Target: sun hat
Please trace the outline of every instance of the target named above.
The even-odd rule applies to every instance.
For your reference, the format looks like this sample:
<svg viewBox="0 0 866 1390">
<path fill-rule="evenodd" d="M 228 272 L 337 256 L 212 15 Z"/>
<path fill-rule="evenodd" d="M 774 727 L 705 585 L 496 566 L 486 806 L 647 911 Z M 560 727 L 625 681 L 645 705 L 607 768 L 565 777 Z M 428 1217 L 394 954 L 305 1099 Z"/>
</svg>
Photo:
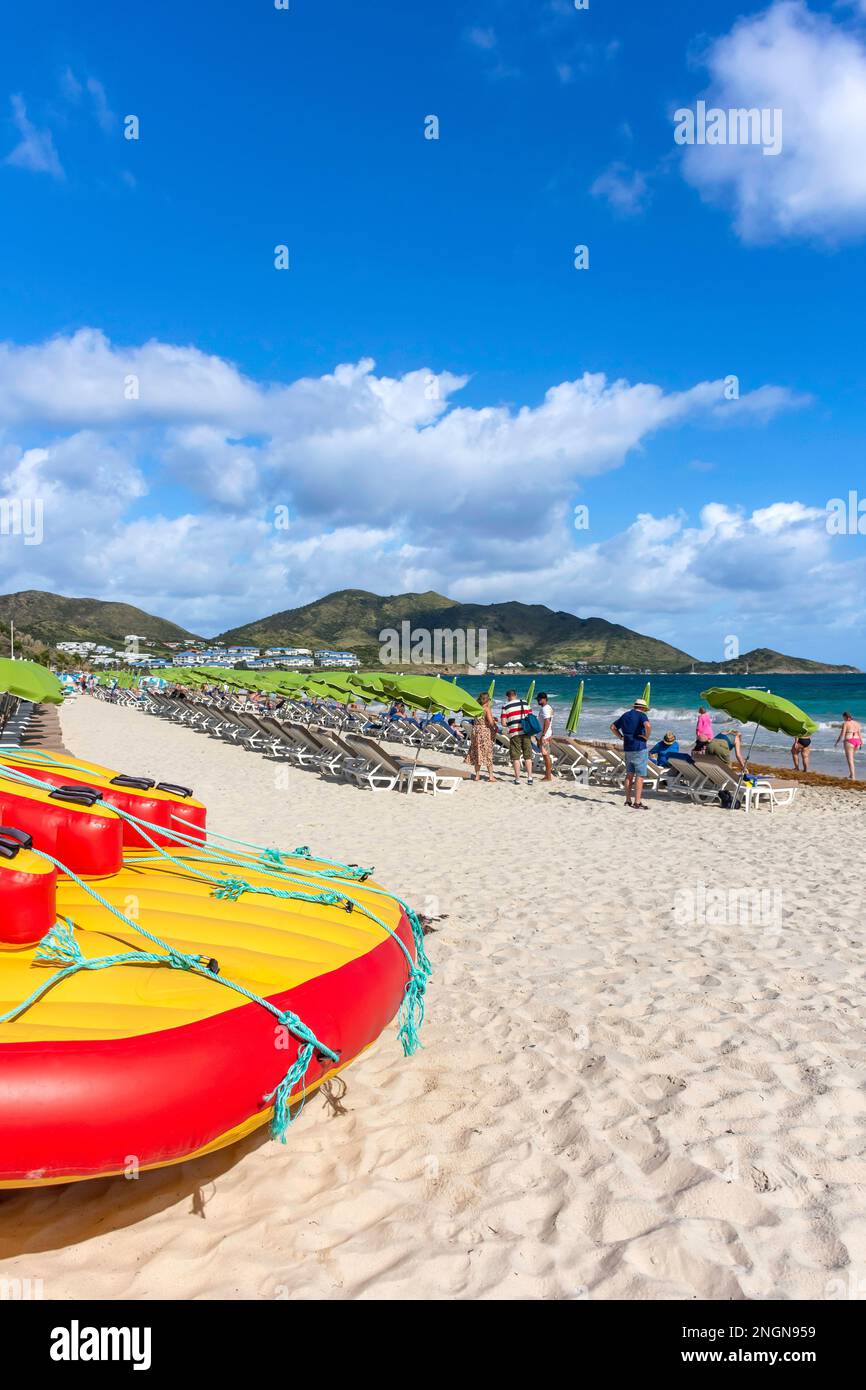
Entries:
<svg viewBox="0 0 866 1390">
<path fill-rule="evenodd" d="M 645 700 L 641 699 L 636 699 L 634 702 L 634 707 L 641 709 L 647 709 L 649 708 L 648 704 Z"/>
<path fill-rule="evenodd" d="M 669 731 L 664 734 L 663 738 L 663 742 L 668 744 L 672 743 L 676 741 L 676 736 L 673 732 Z"/>
</svg>

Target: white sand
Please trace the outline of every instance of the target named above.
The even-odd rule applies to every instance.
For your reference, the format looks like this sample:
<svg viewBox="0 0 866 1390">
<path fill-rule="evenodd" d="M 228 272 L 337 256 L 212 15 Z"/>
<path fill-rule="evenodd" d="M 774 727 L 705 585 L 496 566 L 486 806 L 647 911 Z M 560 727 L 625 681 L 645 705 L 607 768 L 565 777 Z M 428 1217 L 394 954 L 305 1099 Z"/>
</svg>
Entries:
<svg viewBox="0 0 866 1390">
<path fill-rule="evenodd" d="M 464 785 L 454 797 L 370 793 L 333 783 L 128 710 L 83 698 L 62 710 L 66 746 L 81 756 L 192 785 L 208 805 L 213 826 L 249 839 L 375 865 L 377 876 L 439 922 L 427 942 L 434 965 L 424 1051 L 406 1061 L 390 1028 L 369 1055 L 346 1071 L 342 1114 L 318 1094 L 292 1128 L 285 1148 L 259 1136 L 220 1154 L 144 1176 L 0 1195 L 0 1278 L 41 1278 L 46 1298 L 824 1298 L 866 1273 L 866 1211 L 862 891 L 864 799 L 855 793 L 806 789 L 791 810 L 747 815 L 659 800 L 640 817 L 613 792 L 571 786 Z M 673 909 L 696 885 L 782 891 L 780 925 L 683 923 Z"/>
</svg>

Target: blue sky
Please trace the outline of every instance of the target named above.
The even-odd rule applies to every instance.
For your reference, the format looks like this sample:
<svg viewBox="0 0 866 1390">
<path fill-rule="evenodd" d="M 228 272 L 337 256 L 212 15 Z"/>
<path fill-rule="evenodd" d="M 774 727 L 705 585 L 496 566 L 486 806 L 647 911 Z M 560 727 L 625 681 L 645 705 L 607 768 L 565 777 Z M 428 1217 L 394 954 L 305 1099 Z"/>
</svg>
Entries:
<svg viewBox="0 0 866 1390">
<path fill-rule="evenodd" d="M 0 534 L 0 584 L 126 599 L 209 633 L 348 585 L 388 592 L 432 587 L 469 600 L 521 599 L 621 621 L 706 657 L 721 656 L 724 638 L 866 666 L 860 609 L 866 561 L 862 536 L 827 536 L 826 501 L 866 487 L 863 462 L 863 258 L 866 233 L 866 4 L 662 5 L 562 0 L 474 0 L 431 7 L 350 0 L 292 0 L 286 12 L 262 0 L 125 10 L 95 2 L 79 11 L 52 1 L 8 16 L 0 62 L 0 261 L 4 346 L 0 362 L 0 494 L 44 499 L 43 543 Z M 783 151 L 675 145 L 673 112 L 697 102 L 783 110 Z M 574 269 L 575 245 L 589 246 L 590 270 Z M 289 246 L 290 270 L 274 269 L 276 245 Z M 571 524 L 575 503 L 589 507 L 588 529 Z M 721 382 L 736 375 L 740 399 L 726 400 Z M 140 119 L 140 139 L 123 138 L 128 115 Z M 439 118 L 439 139 L 423 138 L 427 116 Z M 275 507 L 289 508 L 289 529 L 274 526 Z M 138 400 L 123 397 L 126 378 L 137 378 Z"/>
</svg>

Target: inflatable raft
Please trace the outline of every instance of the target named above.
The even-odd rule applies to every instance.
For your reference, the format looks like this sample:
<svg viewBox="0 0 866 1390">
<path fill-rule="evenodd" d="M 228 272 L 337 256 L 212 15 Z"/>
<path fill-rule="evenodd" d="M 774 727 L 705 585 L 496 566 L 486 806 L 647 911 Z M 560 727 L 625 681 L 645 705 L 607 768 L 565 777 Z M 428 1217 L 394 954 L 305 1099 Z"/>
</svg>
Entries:
<svg viewBox="0 0 866 1390">
<path fill-rule="evenodd" d="M 177 1162 L 227 1146 L 267 1122 L 280 1139 L 303 1097 L 364 1052 L 398 1012 L 404 1052 L 416 1048 L 428 968 L 418 916 L 359 867 L 313 858 L 304 847 L 287 854 L 226 841 L 203 843 L 204 809 L 185 788 L 117 786 L 116 773 L 71 759 L 3 750 L 0 772 L 0 1188 L 21 1187 L 134 1172 Z M 185 807 L 186 829 L 171 829 L 173 811 L 149 823 L 142 802 Z"/>
</svg>

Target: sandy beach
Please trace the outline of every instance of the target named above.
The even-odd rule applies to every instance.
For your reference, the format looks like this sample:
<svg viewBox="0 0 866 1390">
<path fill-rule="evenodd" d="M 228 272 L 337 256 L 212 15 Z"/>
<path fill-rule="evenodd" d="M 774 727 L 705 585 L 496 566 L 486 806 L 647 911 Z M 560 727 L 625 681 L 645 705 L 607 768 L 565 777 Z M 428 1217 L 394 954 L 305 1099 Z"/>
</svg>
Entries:
<svg viewBox="0 0 866 1390">
<path fill-rule="evenodd" d="M 260 1134 L 228 1151 L 142 1176 L 0 1195 L 0 1278 L 41 1280 L 44 1298 L 443 1299 L 821 1299 L 838 1296 L 866 1272 L 864 1055 L 862 889 L 863 799 L 842 790 L 802 787 L 792 808 L 746 815 L 653 797 L 644 816 L 624 810 L 621 793 L 565 783 L 463 785 L 453 797 L 363 792 L 129 710 L 82 697 L 61 709 L 64 743 L 71 752 L 118 768 L 189 784 L 208 805 L 211 826 L 246 839 L 365 863 L 433 922 L 427 945 L 434 967 L 422 1052 L 405 1060 L 392 1029 L 325 1094 L 315 1094 L 281 1146 Z M 762 910 L 744 912 L 738 892 L 764 895 Z"/>
</svg>

